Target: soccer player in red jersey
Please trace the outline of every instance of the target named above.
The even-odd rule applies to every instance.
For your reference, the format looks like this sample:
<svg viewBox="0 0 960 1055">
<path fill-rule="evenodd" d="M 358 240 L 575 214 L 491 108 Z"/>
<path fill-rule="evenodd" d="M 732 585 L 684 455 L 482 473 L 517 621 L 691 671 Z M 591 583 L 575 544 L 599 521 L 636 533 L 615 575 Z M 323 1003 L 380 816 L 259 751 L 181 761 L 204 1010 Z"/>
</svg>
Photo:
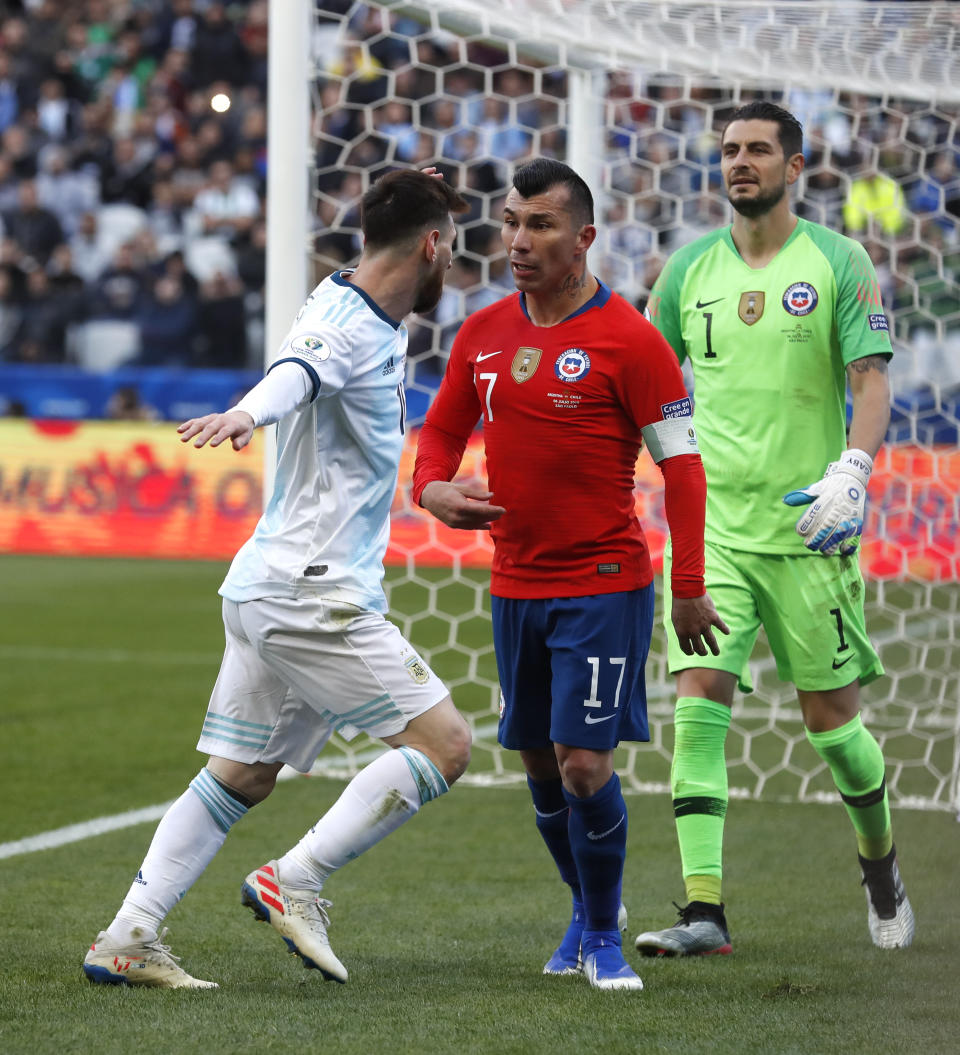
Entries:
<svg viewBox="0 0 960 1055">
<path fill-rule="evenodd" d="M 551 159 L 537 159 L 518 169 L 505 203 L 502 236 L 518 291 L 467 318 L 456 337 L 444 379 L 421 432 L 414 474 L 414 499 L 449 527 L 490 529 L 495 546 L 491 582 L 493 630 L 502 695 L 499 742 L 521 754 L 542 836 L 573 896 L 573 915 L 564 938 L 544 969 L 547 974 L 583 973 L 599 989 L 641 989 L 643 984 L 623 959 L 618 921 L 627 830 L 626 808 L 612 758 L 619 740 L 648 740 L 644 670 L 654 613 L 653 574 L 648 548 L 634 505 L 635 464 L 643 441 L 664 475 L 666 513 L 674 543 L 672 622 L 688 654 L 719 653 L 714 628 L 727 632 L 703 586 L 703 540 L 706 485 L 691 419 L 691 408 L 676 357 L 652 324 L 590 272 L 585 257 L 596 236 L 591 190 L 571 168 Z M 469 483 L 453 483 L 467 440 L 482 415 L 489 491 Z"/>
</svg>

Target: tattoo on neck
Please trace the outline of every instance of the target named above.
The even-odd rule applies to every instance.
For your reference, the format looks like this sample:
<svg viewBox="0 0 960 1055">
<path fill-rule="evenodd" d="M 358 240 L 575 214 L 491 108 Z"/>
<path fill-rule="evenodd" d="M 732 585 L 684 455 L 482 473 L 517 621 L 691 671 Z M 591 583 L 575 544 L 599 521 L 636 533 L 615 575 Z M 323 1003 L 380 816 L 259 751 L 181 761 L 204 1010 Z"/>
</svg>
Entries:
<svg viewBox="0 0 960 1055">
<path fill-rule="evenodd" d="M 562 282 L 561 291 L 571 297 L 575 297 L 582 291 L 586 284 L 586 278 L 585 273 L 579 276 L 571 274 Z"/>
</svg>

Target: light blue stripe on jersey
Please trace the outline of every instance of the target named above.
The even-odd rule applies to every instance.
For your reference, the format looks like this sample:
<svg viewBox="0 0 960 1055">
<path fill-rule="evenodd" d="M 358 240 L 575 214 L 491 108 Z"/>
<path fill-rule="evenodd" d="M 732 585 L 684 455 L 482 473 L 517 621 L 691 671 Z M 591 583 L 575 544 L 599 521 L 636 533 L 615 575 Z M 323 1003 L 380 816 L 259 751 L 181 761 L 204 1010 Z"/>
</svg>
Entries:
<svg viewBox="0 0 960 1055">
<path fill-rule="evenodd" d="M 332 305 L 322 317 L 324 321 L 328 321 L 342 328 L 358 312 L 365 309 L 365 304 L 359 300 L 352 304 L 348 302 L 337 302 Z"/>
<path fill-rule="evenodd" d="M 235 799 L 220 786 L 207 769 L 203 768 L 191 782 L 189 786 L 199 797 L 217 825 L 222 831 L 227 832 L 233 824 L 246 814 L 248 808 Z"/>
<path fill-rule="evenodd" d="M 444 778 L 438 769 L 428 757 L 418 750 L 403 745 L 398 749 L 405 759 L 418 788 L 422 805 L 444 793 L 449 789 Z"/>
<path fill-rule="evenodd" d="M 225 742 L 252 747 L 265 747 L 273 732 L 272 726 L 237 719 L 208 711 L 203 724 L 202 735 Z"/>
</svg>

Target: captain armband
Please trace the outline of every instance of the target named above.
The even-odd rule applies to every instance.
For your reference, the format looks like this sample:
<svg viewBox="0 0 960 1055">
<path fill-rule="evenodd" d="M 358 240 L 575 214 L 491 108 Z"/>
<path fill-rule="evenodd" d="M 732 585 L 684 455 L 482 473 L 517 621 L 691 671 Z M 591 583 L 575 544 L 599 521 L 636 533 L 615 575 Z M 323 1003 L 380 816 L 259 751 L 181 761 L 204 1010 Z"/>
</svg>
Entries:
<svg viewBox="0 0 960 1055">
<path fill-rule="evenodd" d="M 649 424 L 641 430 L 642 437 L 653 460 L 657 463 L 674 456 L 685 454 L 698 454 L 699 450 L 695 431 L 691 417 L 674 417 Z"/>
</svg>

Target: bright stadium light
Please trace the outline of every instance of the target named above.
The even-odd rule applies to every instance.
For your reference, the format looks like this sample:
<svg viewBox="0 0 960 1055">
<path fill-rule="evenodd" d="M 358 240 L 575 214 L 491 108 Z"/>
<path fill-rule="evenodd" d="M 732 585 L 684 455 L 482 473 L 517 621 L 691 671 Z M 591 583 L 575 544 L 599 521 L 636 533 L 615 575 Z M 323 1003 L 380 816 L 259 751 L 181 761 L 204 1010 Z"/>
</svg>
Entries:
<svg viewBox="0 0 960 1055">
<path fill-rule="evenodd" d="M 229 110 L 231 103 L 230 97 L 224 93 L 216 93 L 211 97 L 210 105 L 213 110 L 218 113 L 223 113 Z"/>
</svg>

